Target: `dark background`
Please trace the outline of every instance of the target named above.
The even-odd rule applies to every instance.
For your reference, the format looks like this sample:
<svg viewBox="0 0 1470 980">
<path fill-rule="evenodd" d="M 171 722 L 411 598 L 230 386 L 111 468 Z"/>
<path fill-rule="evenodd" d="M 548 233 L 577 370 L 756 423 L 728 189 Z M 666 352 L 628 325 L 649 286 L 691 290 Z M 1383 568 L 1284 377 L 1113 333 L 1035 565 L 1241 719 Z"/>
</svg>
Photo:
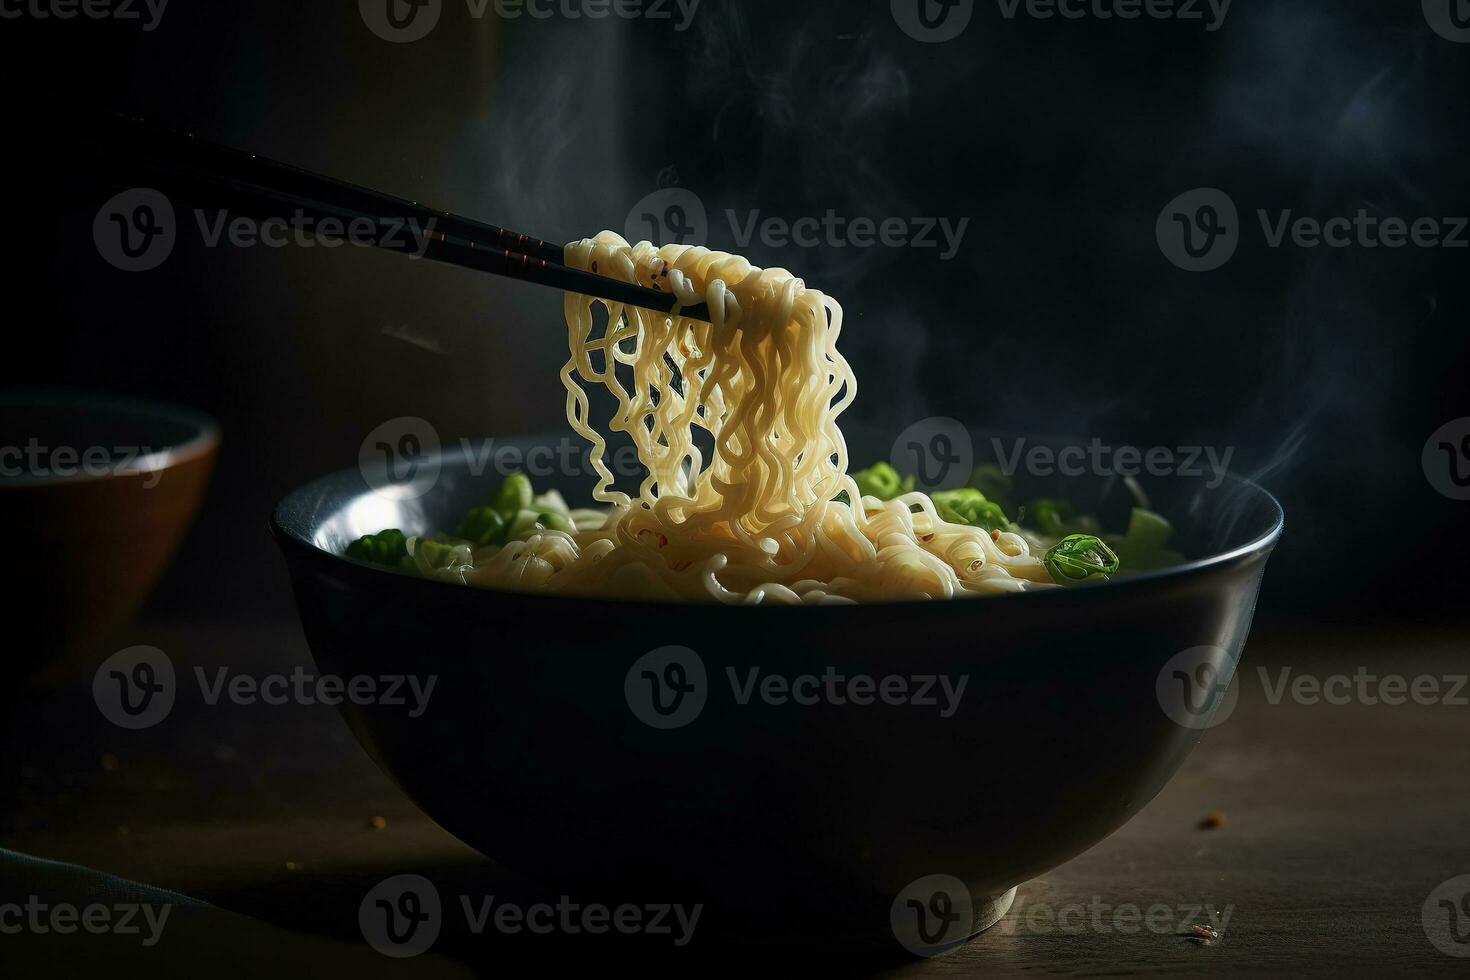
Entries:
<svg viewBox="0 0 1470 980">
<path fill-rule="evenodd" d="M 1429 433 L 1469 412 L 1465 301 L 1468 249 L 1267 248 L 1254 211 L 1437 218 L 1470 214 L 1469 48 L 1431 32 L 1418 3 L 1237 0 L 1218 32 L 1200 22 L 1004 19 L 993 0 L 978 0 L 968 31 L 948 44 L 921 44 L 897 28 L 887 2 L 703 2 L 685 33 L 667 21 L 475 20 L 454 0 L 429 38 L 395 46 L 369 32 L 354 2 L 272 3 L 172 0 L 156 31 L 117 21 L 0 20 L 0 75 L 13 105 L 53 96 L 134 113 L 311 168 L 559 241 L 623 227 L 632 204 L 671 180 L 697 193 L 710 210 L 711 246 L 733 248 L 724 209 L 792 219 L 824 215 L 970 218 L 961 251 L 946 263 L 931 249 L 746 249 L 757 265 L 785 265 L 845 304 L 843 347 L 861 382 L 851 418 L 897 430 L 930 414 L 1006 431 L 1097 436 L 1112 444 L 1237 446 L 1235 468 L 1256 476 L 1285 503 L 1288 531 L 1267 578 L 1262 613 L 1357 620 L 1464 617 L 1459 580 L 1470 507 L 1434 492 L 1419 463 Z M 121 273 L 100 258 L 91 221 L 114 189 L 61 177 L 19 124 L 6 129 L 10 230 L 2 245 L 13 305 L 7 320 L 7 382 L 58 383 L 175 400 L 215 414 L 226 439 L 205 512 L 152 604 L 155 612 L 238 618 L 291 614 L 284 575 L 265 526 L 273 502 L 302 481 L 352 464 L 365 434 L 394 416 L 425 416 L 445 439 L 556 427 L 562 414 L 560 298 L 551 292 L 360 249 L 205 248 L 189 223 L 168 262 L 150 273 Z M 1213 273 L 1185 273 L 1160 254 L 1153 226 L 1166 201 L 1199 186 L 1223 188 L 1239 206 L 1245 233 L 1235 258 Z"/>
</svg>

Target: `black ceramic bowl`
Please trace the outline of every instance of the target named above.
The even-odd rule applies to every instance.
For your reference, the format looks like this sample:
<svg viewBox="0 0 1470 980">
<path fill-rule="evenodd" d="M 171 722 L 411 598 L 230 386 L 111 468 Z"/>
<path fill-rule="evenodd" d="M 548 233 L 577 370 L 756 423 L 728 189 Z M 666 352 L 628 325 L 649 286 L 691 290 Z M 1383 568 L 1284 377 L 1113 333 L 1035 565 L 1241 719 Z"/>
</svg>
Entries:
<svg viewBox="0 0 1470 980">
<path fill-rule="evenodd" d="M 982 931 L 1006 911 L 1015 887 L 1096 844 L 1154 798 L 1202 735 L 1244 645 L 1267 558 L 1282 531 L 1282 512 L 1271 495 L 1244 480 L 1167 479 L 1150 486 L 1154 507 L 1175 518 L 1190 562 L 1177 568 L 1068 589 L 965 600 L 796 608 L 630 602 L 491 592 L 413 578 L 341 557 L 351 539 L 392 525 L 411 533 L 447 529 L 500 478 L 470 451 L 448 451 L 423 495 L 406 500 L 368 486 L 359 470 L 340 472 L 302 488 L 280 503 L 272 523 L 288 563 L 306 634 L 321 672 L 339 675 L 434 675 L 438 680 L 425 712 L 415 719 L 403 706 L 346 704 L 344 714 L 363 746 L 428 814 L 467 844 L 572 896 L 605 896 L 611 901 L 704 903 L 700 931 L 806 943 L 898 941 L 927 948 Z M 736 696 L 753 672 L 766 676 L 904 677 L 913 696 L 928 678 L 969 679 L 952 714 L 940 703 L 795 703 Z M 680 678 L 639 658 L 667 646 L 686 647 L 703 667 L 702 708 L 680 728 L 645 723 L 651 680 Z M 1073 500 L 1121 523 L 1130 502 L 1121 484 L 1082 476 L 1061 485 Z M 536 480 L 585 503 L 591 480 L 565 472 Z M 565 442 L 555 436 L 496 441 L 522 449 Z M 1055 482 L 1022 480 L 1019 491 L 1057 495 Z M 1203 681 L 1198 696 L 1184 697 L 1190 677 Z"/>
</svg>

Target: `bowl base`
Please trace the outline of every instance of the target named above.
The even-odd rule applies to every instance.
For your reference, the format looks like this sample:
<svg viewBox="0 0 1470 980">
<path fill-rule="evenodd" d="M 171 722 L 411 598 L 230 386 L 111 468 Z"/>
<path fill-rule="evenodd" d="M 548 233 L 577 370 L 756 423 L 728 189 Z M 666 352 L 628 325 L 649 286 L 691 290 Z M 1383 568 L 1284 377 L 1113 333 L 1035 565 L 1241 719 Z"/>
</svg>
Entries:
<svg viewBox="0 0 1470 980">
<path fill-rule="evenodd" d="M 975 902 L 973 909 L 974 920 L 973 929 L 969 939 L 972 940 L 998 923 L 1009 911 L 1013 905 L 1017 894 L 1017 887 L 1012 887 L 1007 891 L 998 895 L 984 897 Z"/>
</svg>

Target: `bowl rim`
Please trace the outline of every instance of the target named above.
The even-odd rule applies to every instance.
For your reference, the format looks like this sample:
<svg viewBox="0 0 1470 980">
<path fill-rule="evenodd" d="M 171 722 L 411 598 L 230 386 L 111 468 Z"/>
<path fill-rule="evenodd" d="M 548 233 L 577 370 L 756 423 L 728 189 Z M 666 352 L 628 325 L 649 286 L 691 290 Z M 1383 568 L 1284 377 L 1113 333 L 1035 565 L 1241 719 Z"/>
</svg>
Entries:
<svg viewBox="0 0 1470 980">
<path fill-rule="evenodd" d="M 47 487 L 100 482 L 109 480 L 138 477 L 161 472 L 213 453 L 222 441 L 219 423 L 205 412 L 167 401 L 124 396 L 85 389 L 64 387 L 14 387 L 0 390 L 0 406 L 90 408 L 179 424 L 192 432 L 186 439 L 151 451 L 101 473 L 78 472 L 65 475 L 45 474 L 7 475 L 0 471 L 0 489 Z"/>
<path fill-rule="evenodd" d="M 1029 589 L 1022 592 L 967 596 L 957 600 L 901 598 L 828 606 L 706 603 L 657 599 L 642 599 L 476 588 L 435 579 L 427 579 L 359 560 L 322 548 L 295 527 L 301 523 L 291 517 L 301 503 L 362 477 L 360 468 L 344 468 L 317 478 L 286 494 L 271 511 L 270 528 L 279 545 L 330 563 L 354 567 L 372 575 L 388 576 L 430 586 L 488 593 L 494 596 L 543 601 L 569 601 L 655 609 L 701 607 L 718 608 L 806 610 L 821 609 L 867 609 L 958 601 L 1052 601 L 1040 597 L 1074 595 L 1144 586 L 1163 580 L 1195 576 L 1257 556 L 1267 557 L 1280 539 L 1285 525 L 1284 509 L 1274 495 L 1253 480 L 1228 471 L 1216 489 L 1231 485 L 1266 503 L 1271 513 L 1268 529 L 1243 544 L 1176 565 L 1100 581 L 1083 582 L 1060 588 Z M 431 456 L 440 462 L 461 457 L 442 448 Z M 537 438 L 546 433 L 501 437 L 506 439 Z M 361 495 L 378 492 L 363 484 Z M 325 517 L 311 522 L 313 531 Z"/>
</svg>

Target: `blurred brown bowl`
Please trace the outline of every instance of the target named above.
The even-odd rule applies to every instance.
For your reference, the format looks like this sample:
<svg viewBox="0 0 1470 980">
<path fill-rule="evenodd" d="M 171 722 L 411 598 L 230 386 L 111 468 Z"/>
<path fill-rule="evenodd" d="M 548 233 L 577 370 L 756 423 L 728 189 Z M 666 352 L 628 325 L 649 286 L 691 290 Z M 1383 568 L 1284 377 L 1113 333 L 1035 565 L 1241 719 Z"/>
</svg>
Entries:
<svg viewBox="0 0 1470 980">
<path fill-rule="evenodd" d="M 107 643 L 134 616 L 172 560 L 203 499 L 220 442 L 218 424 L 201 413 L 163 403 L 117 398 L 92 392 L 61 389 L 0 390 L 0 495 L 13 565 L 7 590 L 14 627 L 7 656 L 26 688 L 56 687 L 88 672 L 110 652 Z"/>
</svg>

